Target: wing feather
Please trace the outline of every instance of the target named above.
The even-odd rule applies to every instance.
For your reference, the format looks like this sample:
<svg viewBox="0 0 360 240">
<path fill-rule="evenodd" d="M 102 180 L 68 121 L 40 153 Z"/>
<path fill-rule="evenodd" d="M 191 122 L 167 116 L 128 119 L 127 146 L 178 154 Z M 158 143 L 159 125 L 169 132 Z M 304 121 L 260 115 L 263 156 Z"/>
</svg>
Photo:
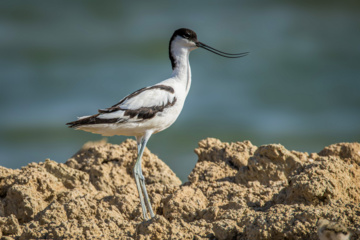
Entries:
<svg viewBox="0 0 360 240">
<path fill-rule="evenodd" d="M 105 109 L 100 109 L 98 114 L 86 117 L 80 118 L 76 121 L 68 123 L 69 127 L 77 127 L 82 125 L 106 123 L 118 123 L 131 121 L 138 122 L 144 120 L 149 119 L 155 116 L 157 112 L 162 112 L 166 108 L 175 104 L 176 100 L 173 88 L 169 86 L 165 85 L 154 85 L 154 86 L 143 88 L 129 95 L 124 98 L 118 103 L 109 108 Z"/>
</svg>

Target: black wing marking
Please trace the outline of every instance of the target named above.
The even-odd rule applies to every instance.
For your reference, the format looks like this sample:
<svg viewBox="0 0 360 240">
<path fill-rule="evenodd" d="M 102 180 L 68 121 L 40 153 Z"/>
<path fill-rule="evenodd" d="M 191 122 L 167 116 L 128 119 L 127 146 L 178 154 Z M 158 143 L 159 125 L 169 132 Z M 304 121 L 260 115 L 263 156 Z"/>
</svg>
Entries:
<svg viewBox="0 0 360 240">
<path fill-rule="evenodd" d="M 67 125 L 71 128 L 77 127 L 83 125 L 87 125 L 98 124 L 115 123 L 122 119 L 114 119 L 116 118 L 110 119 L 105 119 L 99 118 L 97 117 L 101 114 L 96 114 L 88 117 L 81 118 L 75 121 L 67 123 L 65 124 Z"/>
<path fill-rule="evenodd" d="M 145 91 L 155 89 L 159 89 L 167 91 L 171 93 L 174 93 L 174 89 L 172 87 L 164 85 L 156 85 L 149 87 L 145 87 L 138 90 L 127 96 L 121 100 L 116 104 L 109 108 L 105 109 L 99 109 L 98 112 L 101 113 L 110 113 L 115 111 L 122 110 L 120 106 L 121 104 L 130 99 L 133 98 L 138 95 Z"/>
<path fill-rule="evenodd" d="M 77 127 L 82 125 L 99 124 L 121 123 L 137 117 L 138 121 L 146 120 L 153 118 L 158 112 L 162 112 L 166 108 L 173 106 L 177 100 L 175 96 L 172 101 L 169 101 L 165 104 L 157 106 L 147 107 L 143 107 L 136 109 L 125 109 L 121 108 L 121 104 L 130 99 L 140 94 L 145 91 L 153 89 L 159 89 L 167 91 L 174 94 L 174 90 L 172 87 L 164 85 L 154 85 L 154 86 L 142 88 L 129 95 L 124 98 L 119 102 L 111 107 L 106 109 L 102 109 L 98 110 L 99 113 L 88 117 L 84 117 L 72 122 L 66 123 L 71 128 Z M 124 111 L 124 116 L 130 117 L 129 119 L 113 118 L 99 118 L 100 115 L 116 112 L 117 111 Z"/>
</svg>

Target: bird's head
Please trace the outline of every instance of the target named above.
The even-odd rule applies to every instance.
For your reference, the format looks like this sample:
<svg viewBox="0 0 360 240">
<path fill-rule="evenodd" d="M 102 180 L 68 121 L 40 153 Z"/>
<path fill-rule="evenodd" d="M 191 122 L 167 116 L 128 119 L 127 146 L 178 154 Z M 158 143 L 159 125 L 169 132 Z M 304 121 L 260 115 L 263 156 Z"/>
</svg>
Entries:
<svg viewBox="0 0 360 240">
<path fill-rule="evenodd" d="M 240 53 L 234 53 L 234 54 L 223 52 L 214 48 L 211 47 L 201 42 L 197 39 L 197 34 L 193 31 L 189 29 L 185 28 L 180 28 L 174 32 L 170 40 L 170 46 L 168 47 L 181 48 L 186 48 L 191 51 L 199 47 L 204 49 L 221 56 L 228 58 L 237 58 L 245 56 L 249 53 L 248 52 Z"/>
</svg>

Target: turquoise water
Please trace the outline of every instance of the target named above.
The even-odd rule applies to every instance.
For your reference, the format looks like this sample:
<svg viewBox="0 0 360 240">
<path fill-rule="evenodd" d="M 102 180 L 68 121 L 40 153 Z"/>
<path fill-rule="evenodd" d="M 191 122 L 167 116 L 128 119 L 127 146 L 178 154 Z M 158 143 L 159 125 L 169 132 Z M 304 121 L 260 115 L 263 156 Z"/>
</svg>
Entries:
<svg viewBox="0 0 360 240">
<path fill-rule="evenodd" d="M 327 145 L 338 142 L 360 141 L 360 4 L 355 2 L 332 2 L 326 1 L 294 3 L 283 1 L 230 1 L 224 2 L 165 1 L 134 3 L 117 1 L 30 1 L 0 1 L 0 104 L 1 114 L 0 137 L 0 165 L 12 168 L 18 168 L 30 162 L 38 162 L 49 158 L 63 163 L 70 157 L 87 141 L 103 139 L 99 136 L 66 128 L 65 124 L 79 116 L 96 113 L 97 109 L 111 106 L 126 95 L 142 87 L 154 84 L 169 77 L 172 68 L 168 59 L 168 41 L 174 30 L 181 27 L 190 28 L 197 32 L 199 40 L 218 49 L 229 52 L 250 52 L 249 56 L 239 59 L 225 59 L 201 49 L 191 52 L 190 59 L 193 76 L 192 87 L 182 113 L 176 123 L 167 130 L 152 137 L 148 147 L 171 167 L 182 180 L 186 180 L 197 159 L 193 151 L 198 141 L 207 137 L 215 137 L 225 141 L 238 141 L 249 140 L 254 144 L 282 143 L 288 149 L 312 152 L 317 152 Z M 113 143 L 121 143 L 125 137 L 112 137 L 107 140 Z"/>
</svg>

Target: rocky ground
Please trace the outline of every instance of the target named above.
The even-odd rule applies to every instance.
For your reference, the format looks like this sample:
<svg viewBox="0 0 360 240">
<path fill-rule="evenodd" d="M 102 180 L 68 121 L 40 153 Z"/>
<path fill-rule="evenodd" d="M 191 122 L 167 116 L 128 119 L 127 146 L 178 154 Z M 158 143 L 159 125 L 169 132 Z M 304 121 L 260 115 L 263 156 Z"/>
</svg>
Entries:
<svg viewBox="0 0 360 240">
<path fill-rule="evenodd" d="M 183 184 L 165 164 L 149 151 L 145 150 L 143 161 L 143 169 L 149 193 L 157 218 L 143 222 L 136 186 L 132 174 L 132 170 L 137 151 L 135 141 L 129 139 L 120 145 L 114 145 L 103 142 L 86 144 L 82 149 L 64 164 L 48 160 L 38 163 L 32 163 L 23 168 L 14 170 L 0 167 L 0 236 L 4 239 L 59 239 L 67 238 L 88 239 L 92 238 L 113 239 L 308 239 L 318 239 L 316 222 L 321 218 L 336 222 L 348 228 L 352 233 L 351 239 L 360 239 L 360 143 L 340 143 L 326 147 L 319 153 L 310 154 L 287 150 L 282 145 L 274 144 L 255 147 L 248 141 L 232 143 L 225 143 L 215 139 L 207 139 L 200 142 L 198 147 L 195 151 L 198 156 L 198 162 L 189 176 L 189 181 Z"/>
</svg>

